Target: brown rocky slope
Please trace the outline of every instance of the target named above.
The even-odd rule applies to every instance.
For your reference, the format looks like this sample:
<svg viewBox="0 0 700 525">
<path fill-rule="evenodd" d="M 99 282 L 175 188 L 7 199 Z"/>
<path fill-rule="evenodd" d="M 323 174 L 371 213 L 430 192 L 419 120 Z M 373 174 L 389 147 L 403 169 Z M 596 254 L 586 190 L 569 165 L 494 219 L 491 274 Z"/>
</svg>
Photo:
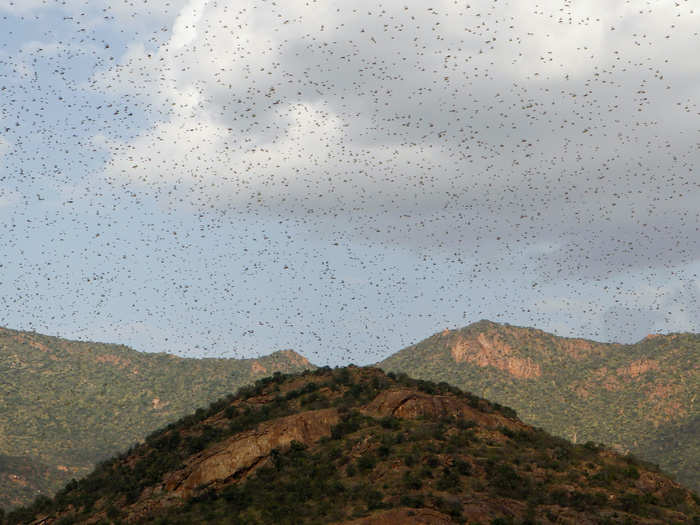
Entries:
<svg viewBox="0 0 700 525">
<path fill-rule="evenodd" d="M 145 441 L 118 457 L 101 464 L 90 476 L 67 486 L 52 500 L 44 499 L 8 515 L 2 524 L 31 523 L 234 523 L 268 524 L 339 523 L 356 524 L 549 523 L 580 524 L 642 523 L 650 524 L 695 523 L 700 519 L 699 498 L 647 464 L 597 446 L 573 444 L 522 423 L 512 410 L 489 402 L 443 383 L 437 384 L 384 373 L 377 368 L 324 369 L 288 376 L 279 374 L 256 383 L 150 435 Z"/>
</svg>

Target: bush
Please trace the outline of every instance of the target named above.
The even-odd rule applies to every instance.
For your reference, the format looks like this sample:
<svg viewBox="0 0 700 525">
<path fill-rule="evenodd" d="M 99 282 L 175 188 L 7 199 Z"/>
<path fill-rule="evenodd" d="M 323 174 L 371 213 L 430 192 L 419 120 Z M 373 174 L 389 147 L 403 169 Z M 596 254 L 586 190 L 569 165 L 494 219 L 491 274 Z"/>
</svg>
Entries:
<svg viewBox="0 0 700 525">
<path fill-rule="evenodd" d="M 457 491 L 460 487 L 461 484 L 459 476 L 454 472 L 449 469 L 444 469 L 442 477 L 438 480 L 437 485 L 437 489 L 443 491 Z"/>
<path fill-rule="evenodd" d="M 530 492 L 529 480 L 522 478 L 509 464 L 501 463 L 496 468 L 492 479 L 492 483 L 495 488 L 497 493 L 502 496 L 518 499 L 526 499 Z"/>
<path fill-rule="evenodd" d="M 396 418 L 389 416 L 381 419 L 380 424 L 383 428 L 387 429 L 396 430 L 400 427 L 400 421 Z"/>
<path fill-rule="evenodd" d="M 403 476 L 403 483 L 406 489 L 411 490 L 418 490 L 422 488 L 423 484 L 420 478 L 411 472 L 410 471 L 406 471 Z"/>
<path fill-rule="evenodd" d="M 478 426 L 476 422 L 472 420 L 466 420 L 462 418 L 460 418 L 455 421 L 455 426 L 461 430 L 465 430 L 476 427 Z"/>
<path fill-rule="evenodd" d="M 617 499 L 617 503 L 619 507 L 626 512 L 633 514 L 639 514 L 641 510 L 642 506 L 642 499 L 640 495 L 632 493 L 626 493 Z"/>
<path fill-rule="evenodd" d="M 429 467 L 425 466 L 420 470 L 419 475 L 423 478 L 432 478 L 433 476 L 433 471 Z"/>
<path fill-rule="evenodd" d="M 331 438 L 335 440 L 341 439 L 344 436 L 356 431 L 361 427 L 362 417 L 358 412 L 353 411 L 345 414 L 339 423 L 335 425 L 331 428 Z"/>
<path fill-rule="evenodd" d="M 455 462 L 455 467 L 460 475 L 464 475 L 466 476 L 470 475 L 472 471 L 471 464 L 468 462 L 463 460 L 457 459 Z"/>
<path fill-rule="evenodd" d="M 477 441 L 476 435 L 473 430 L 464 430 L 451 435 L 448 440 L 448 444 L 452 447 L 456 449 L 463 448 L 469 446 L 470 442 Z"/>
<path fill-rule="evenodd" d="M 366 473 L 374 469 L 376 462 L 376 458 L 371 454 L 368 453 L 361 456 L 357 461 L 357 466 L 361 472 Z"/>
<path fill-rule="evenodd" d="M 383 506 L 383 495 L 380 491 L 376 490 L 369 490 L 366 494 L 365 499 L 367 506 L 368 510 L 372 510 L 380 508 Z"/>
<path fill-rule="evenodd" d="M 604 467 L 591 478 L 591 482 L 595 485 L 609 487 L 613 482 L 627 479 L 638 479 L 640 475 L 638 469 L 631 465 L 622 466 L 613 464 L 609 464 Z"/>
<path fill-rule="evenodd" d="M 400 500 L 400 504 L 405 507 L 420 508 L 424 506 L 424 499 L 422 495 L 403 495 Z"/>
<path fill-rule="evenodd" d="M 348 385 L 352 383 L 352 379 L 349 370 L 346 368 L 340 368 L 342 369 L 335 370 L 333 374 L 333 382 L 340 385 Z"/>
<path fill-rule="evenodd" d="M 501 433 L 507 437 L 512 439 L 516 437 L 516 433 L 512 430 L 507 427 L 501 425 L 498 429 L 500 433 Z"/>
</svg>

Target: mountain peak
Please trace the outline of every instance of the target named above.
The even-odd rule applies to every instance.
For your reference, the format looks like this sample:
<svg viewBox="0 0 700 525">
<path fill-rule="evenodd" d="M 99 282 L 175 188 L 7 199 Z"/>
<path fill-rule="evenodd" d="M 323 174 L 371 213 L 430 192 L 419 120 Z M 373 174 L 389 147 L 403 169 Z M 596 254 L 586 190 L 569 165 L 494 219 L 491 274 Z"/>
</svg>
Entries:
<svg viewBox="0 0 700 525">
<path fill-rule="evenodd" d="M 514 408 L 529 422 L 577 442 L 590 440 L 615 445 L 618 450 L 631 451 L 662 465 L 694 489 L 700 487 L 697 438 L 698 412 L 694 402 L 700 361 L 700 336 L 695 334 L 652 335 L 635 344 L 602 343 L 585 339 L 561 337 L 533 328 L 527 328 L 481 320 L 461 329 L 444 331 L 402 350 L 378 364 L 387 371 L 410 373 L 424 379 L 446 381 Z M 668 442 L 676 442 L 679 446 L 669 447 Z"/>
<path fill-rule="evenodd" d="M 269 355 L 269 357 L 282 357 L 289 361 L 289 362 L 299 366 L 313 367 L 310 361 L 304 356 L 300 354 L 292 349 L 285 349 L 276 351 Z"/>
<path fill-rule="evenodd" d="M 486 319 L 482 319 L 472 323 L 462 329 L 476 329 L 493 328 L 497 328 L 505 326 L 510 326 L 504 323 L 500 323 Z"/>
</svg>

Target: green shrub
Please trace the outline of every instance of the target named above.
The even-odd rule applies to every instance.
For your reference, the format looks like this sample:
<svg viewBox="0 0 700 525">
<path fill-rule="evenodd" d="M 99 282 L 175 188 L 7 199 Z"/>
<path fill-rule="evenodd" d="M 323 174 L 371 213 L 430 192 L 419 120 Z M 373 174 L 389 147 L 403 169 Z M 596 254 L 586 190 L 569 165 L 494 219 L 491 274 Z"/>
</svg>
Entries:
<svg viewBox="0 0 700 525">
<path fill-rule="evenodd" d="M 380 424 L 383 428 L 388 429 L 395 430 L 400 428 L 400 421 L 396 418 L 389 416 L 381 419 Z"/>
<path fill-rule="evenodd" d="M 361 426 L 362 421 L 362 417 L 358 412 L 352 411 L 343 415 L 340 422 L 331 428 L 331 438 L 335 440 L 341 439 L 343 437 L 358 430 Z"/>
<path fill-rule="evenodd" d="M 445 468 L 447 469 L 443 469 L 443 474 L 438 480 L 436 486 L 438 490 L 445 491 L 458 491 L 461 485 L 461 482 L 458 474 L 452 470 Z"/>
<path fill-rule="evenodd" d="M 400 503 L 402 506 L 416 508 L 420 508 L 424 506 L 424 499 L 422 495 L 402 495 L 400 499 Z"/>
<path fill-rule="evenodd" d="M 495 469 L 491 482 L 499 495 L 516 499 L 526 499 L 530 492 L 529 480 L 518 475 L 511 465 L 504 463 L 500 463 Z"/>
<path fill-rule="evenodd" d="M 373 489 L 367 491 L 365 499 L 367 506 L 368 510 L 372 510 L 380 508 L 383 506 L 383 495 L 380 491 Z"/>
<path fill-rule="evenodd" d="M 347 464 L 346 469 L 346 474 L 348 477 L 352 477 L 356 475 L 357 473 L 357 469 L 355 465 L 351 462 Z"/>
<path fill-rule="evenodd" d="M 366 473 L 374 469 L 377 461 L 373 454 L 367 453 L 361 456 L 357 461 L 357 467 L 362 473 Z"/>
<path fill-rule="evenodd" d="M 455 460 L 455 467 L 460 475 L 464 475 L 467 476 L 471 474 L 472 470 L 471 464 L 469 462 L 459 459 Z"/>
<path fill-rule="evenodd" d="M 403 483 L 406 489 L 411 490 L 419 490 L 423 485 L 421 479 L 410 471 L 406 471 L 403 476 Z"/>
</svg>

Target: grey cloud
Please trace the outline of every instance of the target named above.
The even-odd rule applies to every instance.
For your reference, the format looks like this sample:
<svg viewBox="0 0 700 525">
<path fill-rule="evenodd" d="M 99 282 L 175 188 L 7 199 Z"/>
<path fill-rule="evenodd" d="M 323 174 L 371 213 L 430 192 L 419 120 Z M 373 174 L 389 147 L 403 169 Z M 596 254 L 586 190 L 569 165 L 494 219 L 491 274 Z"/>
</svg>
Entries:
<svg viewBox="0 0 700 525">
<path fill-rule="evenodd" d="M 328 18 L 308 19 L 310 14 L 289 3 L 277 7 L 249 2 L 233 10 L 223 4 L 209 3 L 198 23 L 195 41 L 176 50 L 164 47 L 158 60 L 119 70 L 136 84 L 162 80 L 176 98 L 190 88 L 200 95 L 198 104 L 181 109 L 167 96 L 161 100 L 164 121 L 194 129 L 191 149 L 182 134 L 179 139 L 185 167 L 164 159 L 168 172 L 181 171 L 175 184 L 150 163 L 152 144 L 133 142 L 130 153 L 142 167 L 128 183 L 137 188 L 144 177 L 153 190 L 167 192 L 170 203 L 205 201 L 221 209 L 245 209 L 319 223 L 319 230 L 343 232 L 348 238 L 409 246 L 418 251 L 429 248 L 499 261 L 524 258 L 546 278 L 598 278 L 643 267 L 688 264 L 699 257 L 696 204 L 700 191 L 693 171 L 698 159 L 693 91 L 699 74 L 669 54 L 687 50 L 688 42 L 667 27 L 676 11 L 599 13 L 600 19 L 587 18 L 585 5 L 563 17 L 558 3 L 545 3 L 541 13 L 523 12 L 517 4 L 460 6 L 412 4 L 381 9 L 367 3 L 327 10 Z M 295 133 L 297 107 L 313 113 L 295 141 L 278 148 Z M 210 135 L 206 126 L 230 131 L 226 138 Z M 542 255 L 531 250 L 542 245 L 556 246 Z M 317 126 L 321 135 L 309 136 Z"/>
<path fill-rule="evenodd" d="M 682 332 L 691 329 L 697 329 L 696 321 L 700 316 L 700 290 L 693 280 L 689 280 L 674 288 L 667 290 L 661 289 L 654 301 L 650 303 L 642 302 L 635 304 L 620 304 L 608 308 L 601 317 L 603 335 L 609 340 L 638 341 L 650 333 L 661 332 Z"/>
</svg>

